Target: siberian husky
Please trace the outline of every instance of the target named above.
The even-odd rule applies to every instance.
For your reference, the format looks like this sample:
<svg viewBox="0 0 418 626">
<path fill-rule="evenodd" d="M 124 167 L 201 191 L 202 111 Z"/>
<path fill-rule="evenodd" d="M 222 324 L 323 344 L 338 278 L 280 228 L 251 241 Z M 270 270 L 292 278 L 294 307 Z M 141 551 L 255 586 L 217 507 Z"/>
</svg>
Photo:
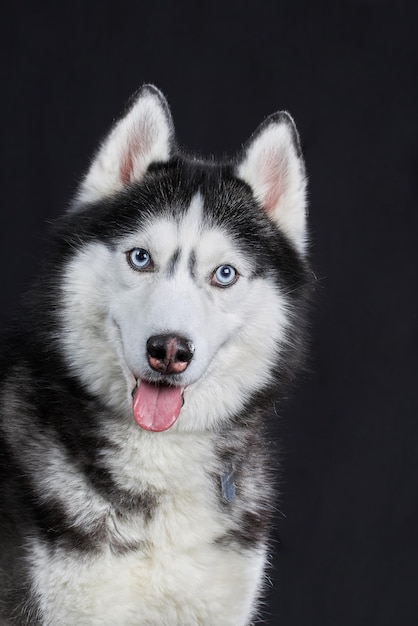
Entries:
<svg viewBox="0 0 418 626">
<path fill-rule="evenodd" d="M 271 476 L 272 458 L 264 431 L 267 421 L 274 418 L 274 399 L 280 399 L 302 362 L 305 331 L 305 310 L 312 282 L 307 260 L 305 172 L 296 130 L 290 115 L 282 111 L 267 118 L 235 158 L 221 163 L 186 155 L 177 148 L 168 103 L 154 86 L 143 86 L 98 149 L 67 213 L 56 224 L 42 273 L 27 298 L 24 315 L 2 350 L 0 429 L 0 622 L 5 625 L 48 626 L 239 626 L 254 623 L 263 589 L 271 518 L 275 505 Z"/>
</svg>

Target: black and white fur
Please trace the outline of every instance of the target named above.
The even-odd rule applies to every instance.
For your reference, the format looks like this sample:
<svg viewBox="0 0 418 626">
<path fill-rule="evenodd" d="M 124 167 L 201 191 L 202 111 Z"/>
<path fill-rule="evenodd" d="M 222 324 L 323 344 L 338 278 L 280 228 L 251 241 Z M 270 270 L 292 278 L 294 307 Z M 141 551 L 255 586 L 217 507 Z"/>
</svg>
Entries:
<svg viewBox="0 0 418 626">
<path fill-rule="evenodd" d="M 125 116 L 117 122 L 101 145 L 69 211 L 57 222 L 43 271 L 29 296 L 18 330 L 8 338 L 2 350 L 0 429 L 0 624 L 34 626 L 115 625 L 204 626 L 244 626 L 254 621 L 263 584 L 270 518 L 275 505 L 270 476 L 271 459 L 264 433 L 265 420 L 272 418 L 273 402 L 293 380 L 303 355 L 306 304 L 311 280 L 306 259 L 306 179 L 296 131 L 288 113 L 275 113 L 262 124 L 234 161 L 219 163 L 186 156 L 177 149 L 169 107 L 158 89 L 147 85 L 136 94 Z M 132 399 L 138 381 L 181 388 L 184 404 L 173 426 L 159 433 L 140 427 L 133 418 Z M 146 344 L 151 336 L 185 337 L 193 349 L 184 370 L 160 372 L 152 367 Z M 145 270 L 131 266 L 130 250 L 145 250 L 152 261 Z M 232 283 L 218 282 L 233 271 L 235 277 Z"/>
</svg>

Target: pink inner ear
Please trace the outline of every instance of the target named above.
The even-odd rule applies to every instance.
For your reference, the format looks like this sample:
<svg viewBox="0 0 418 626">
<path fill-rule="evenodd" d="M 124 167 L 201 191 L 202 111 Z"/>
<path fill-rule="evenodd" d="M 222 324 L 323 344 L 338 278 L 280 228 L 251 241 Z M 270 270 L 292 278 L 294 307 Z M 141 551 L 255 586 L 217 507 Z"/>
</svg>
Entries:
<svg viewBox="0 0 418 626">
<path fill-rule="evenodd" d="M 123 184 L 128 184 L 131 180 L 132 171 L 133 167 L 132 152 L 129 148 L 123 156 L 121 160 L 120 167 L 120 179 Z"/>
<path fill-rule="evenodd" d="M 267 193 L 263 202 L 263 208 L 268 212 L 272 212 L 277 205 L 281 194 L 280 180 L 277 179 L 277 177 L 270 176 L 266 182 L 266 187 L 268 187 Z"/>
<path fill-rule="evenodd" d="M 146 129 L 142 128 L 134 129 L 130 134 L 126 144 L 123 148 L 123 152 L 120 161 L 120 179 L 123 184 L 128 184 L 143 172 L 134 172 L 135 160 L 141 153 L 144 157 L 151 150 L 152 144 L 152 140 L 151 133 Z"/>
<path fill-rule="evenodd" d="M 259 175 L 262 182 L 263 194 L 262 203 L 263 207 L 267 212 L 271 212 L 276 208 L 281 196 L 283 192 L 284 181 L 286 174 L 286 164 L 283 158 L 275 151 L 267 151 L 260 164 Z"/>
</svg>

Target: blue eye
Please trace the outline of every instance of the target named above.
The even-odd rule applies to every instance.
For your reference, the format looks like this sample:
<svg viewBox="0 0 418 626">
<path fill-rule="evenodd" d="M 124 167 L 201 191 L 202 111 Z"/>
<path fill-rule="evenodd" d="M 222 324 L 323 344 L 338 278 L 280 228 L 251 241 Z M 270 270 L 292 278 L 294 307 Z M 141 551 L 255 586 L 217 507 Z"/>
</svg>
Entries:
<svg viewBox="0 0 418 626">
<path fill-rule="evenodd" d="M 134 270 L 147 270 L 149 271 L 153 269 L 153 262 L 150 253 L 146 250 L 142 248 L 135 248 L 127 253 L 127 258 L 129 263 Z"/>
<path fill-rule="evenodd" d="M 220 287 L 228 287 L 235 283 L 238 278 L 238 274 L 236 270 L 230 265 L 226 264 L 220 266 L 214 271 L 211 282 L 212 285 Z"/>
</svg>

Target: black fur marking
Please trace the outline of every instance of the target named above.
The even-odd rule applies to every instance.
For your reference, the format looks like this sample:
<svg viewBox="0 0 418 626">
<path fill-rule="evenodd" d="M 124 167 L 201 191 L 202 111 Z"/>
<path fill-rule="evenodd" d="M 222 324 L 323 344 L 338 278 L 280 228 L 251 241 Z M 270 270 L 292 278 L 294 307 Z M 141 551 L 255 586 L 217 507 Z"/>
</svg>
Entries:
<svg viewBox="0 0 418 626">
<path fill-rule="evenodd" d="M 30 582 L 25 560 L 25 539 L 27 534 L 31 532 L 32 518 L 28 493 L 25 489 L 21 489 L 23 478 L 21 472 L 3 439 L 0 436 L 0 494 L 1 498 L 0 521 L 0 589 L 1 593 L 0 612 L 0 623 L 12 626 L 40 626 L 41 622 L 38 616 L 38 609 L 36 600 L 30 592 Z"/>
<path fill-rule="evenodd" d="M 229 521 L 229 530 L 223 535 L 217 538 L 216 543 L 223 546 L 239 546 L 239 548 L 252 549 L 263 546 L 266 542 L 271 521 L 275 497 L 273 474 L 271 466 L 271 457 L 269 449 L 265 442 L 264 428 L 262 424 L 263 412 L 252 403 L 248 410 L 240 416 L 241 420 L 234 428 L 227 428 L 219 434 L 217 451 L 222 463 L 223 470 L 219 476 L 213 476 L 218 486 L 219 500 L 219 506 Z M 232 467 L 235 486 L 235 498 L 229 503 L 223 496 L 221 485 L 223 473 Z"/>
<path fill-rule="evenodd" d="M 48 501 L 41 503 L 34 507 L 34 511 L 40 536 L 51 548 L 62 548 L 66 550 L 79 550 L 84 552 L 97 549 L 98 545 L 103 543 L 104 537 L 104 530 L 99 522 L 94 526 L 90 525 L 88 529 L 77 528 L 73 526 L 68 518 L 65 510 L 60 503 Z"/>
<path fill-rule="evenodd" d="M 189 257 L 189 261 L 188 265 L 191 278 L 194 280 L 196 276 L 195 272 L 196 264 L 196 255 L 195 250 L 192 250 Z"/>
<path fill-rule="evenodd" d="M 248 511 L 244 511 L 237 517 L 235 527 L 216 540 L 217 545 L 226 546 L 237 545 L 242 548 L 247 549 L 255 548 L 265 543 L 271 523 L 271 515 L 264 516 L 261 511 L 254 512 Z"/>
<path fill-rule="evenodd" d="M 159 495 L 146 490 L 138 494 L 134 494 L 122 489 L 115 484 L 109 472 L 103 467 L 94 466 L 90 467 L 86 466 L 84 470 L 99 494 L 112 503 L 116 514 L 121 518 L 133 515 L 141 515 L 146 523 L 150 522 L 158 506 L 159 500 Z"/>
<path fill-rule="evenodd" d="M 34 507 L 38 527 L 43 540 L 52 547 L 57 547 L 69 550 L 91 551 L 101 550 L 106 544 L 116 553 L 125 553 L 137 548 L 142 544 L 138 543 L 126 542 L 118 536 L 118 531 L 114 532 L 113 527 L 117 529 L 118 525 L 127 522 L 131 519 L 139 516 L 143 518 L 145 524 L 150 521 L 156 506 L 156 498 L 146 492 L 138 496 L 132 496 L 126 493 L 121 494 L 107 491 L 108 501 L 118 502 L 118 508 L 113 503 L 112 512 L 112 523 L 105 514 L 87 525 L 75 526 L 69 519 L 65 507 L 60 503 L 50 500 Z"/>
<path fill-rule="evenodd" d="M 179 248 L 177 248 L 170 259 L 168 265 L 167 274 L 170 278 L 174 275 L 176 268 L 177 265 L 180 258 L 181 252 Z"/>
</svg>

